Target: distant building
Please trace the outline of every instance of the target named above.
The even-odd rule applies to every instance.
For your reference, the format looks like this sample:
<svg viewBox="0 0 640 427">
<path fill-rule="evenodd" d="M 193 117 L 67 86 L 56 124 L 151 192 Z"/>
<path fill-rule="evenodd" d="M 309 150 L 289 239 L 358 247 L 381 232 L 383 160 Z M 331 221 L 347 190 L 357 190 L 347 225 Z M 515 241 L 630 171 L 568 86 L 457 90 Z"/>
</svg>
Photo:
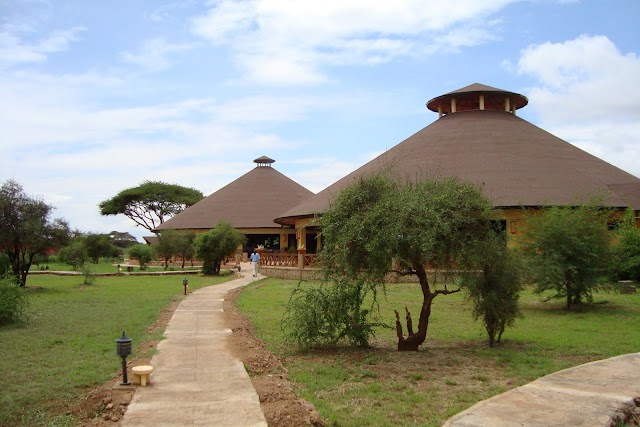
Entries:
<svg viewBox="0 0 640 427">
<path fill-rule="evenodd" d="M 222 220 L 230 222 L 233 227 L 244 233 L 247 237 L 244 253 L 262 244 L 268 250 L 282 250 L 295 249 L 296 243 L 295 230 L 284 228 L 272 220 L 279 215 L 315 194 L 284 175 L 271 166 L 276 160 L 263 156 L 253 161 L 258 165 L 249 172 L 168 220 L 152 231 L 160 233 L 164 230 L 191 230 L 197 232 L 207 231 L 214 227 Z"/>
<path fill-rule="evenodd" d="M 527 98 L 519 94 L 476 83 L 430 100 L 426 107 L 439 114 L 439 119 L 317 194 L 310 197 L 275 217 L 275 222 L 298 229 L 299 244 L 309 244 L 308 234 L 317 233 L 312 219 L 324 212 L 333 198 L 344 188 L 360 177 L 390 167 L 394 175 L 404 180 L 452 176 L 479 186 L 496 208 L 496 220 L 500 221 L 510 243 L 514 243 L 521 232 L 522 207 L 531 208 L 574 205 L 584 202 L 596 195 L 602 196 L 604 206 L 622 209 L 633 208 L 637 219 L 640 214 L 640 179 L 566 142 L 518 117 L 515 112 L 528 104 Z"/>
</svg>

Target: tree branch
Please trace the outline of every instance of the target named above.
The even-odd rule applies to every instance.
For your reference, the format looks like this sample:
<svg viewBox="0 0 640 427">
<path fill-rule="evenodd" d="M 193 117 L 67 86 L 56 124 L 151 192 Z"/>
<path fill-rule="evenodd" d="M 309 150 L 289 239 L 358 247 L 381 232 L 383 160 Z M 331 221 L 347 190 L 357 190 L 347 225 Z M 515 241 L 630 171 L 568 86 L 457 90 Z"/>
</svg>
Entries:
<svg viewBox="0 0 640 427">
<path fill-rule="evenodd" d="M 461 291 L 461 289 L 460 288 L 453 290 L 449 290 L 445 288 L 444 290 L 435 290 L 431 295 L 435 297 L 436 296 L 440 294 L 446 295 L 456 293 Z"/>
</svg>

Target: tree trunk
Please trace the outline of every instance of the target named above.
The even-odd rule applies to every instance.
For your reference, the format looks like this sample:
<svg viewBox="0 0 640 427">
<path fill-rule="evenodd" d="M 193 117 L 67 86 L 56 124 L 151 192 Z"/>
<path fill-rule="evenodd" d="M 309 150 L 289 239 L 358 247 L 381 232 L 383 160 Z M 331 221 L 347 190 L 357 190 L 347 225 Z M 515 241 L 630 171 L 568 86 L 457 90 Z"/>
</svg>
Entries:
<svg viewBox="0 0 640 427">
<path fill-rule="evenodd" d="M 432 294 L 429 287 L 428 278 L 424 267 L 420 265 L 415 268 L 416 274 L 418 276 L 423 295 L 423 301 L 418 324 L 418 331 L 414 333 L 410 312 L 406 309 L 406 317 L 408 334 L 406 338 L 403 336 L 402 327 L 399 318 L 398 312 L 396 310 L 396 330 L 398 338 L 398 351 L 418 351 L 419 346 L 425 341 L 427 334 L 428 324 L 431 311 L 431 305 L 433 300 L 437 294 Z"/>
</svg>

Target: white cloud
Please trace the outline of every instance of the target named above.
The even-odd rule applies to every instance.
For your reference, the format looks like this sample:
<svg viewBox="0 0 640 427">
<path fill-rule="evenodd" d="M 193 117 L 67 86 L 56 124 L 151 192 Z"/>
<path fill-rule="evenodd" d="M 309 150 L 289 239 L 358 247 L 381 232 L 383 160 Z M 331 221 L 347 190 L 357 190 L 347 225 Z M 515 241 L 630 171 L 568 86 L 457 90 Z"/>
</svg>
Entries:
<svg viewBox="0 0 640 427">
<path fill-rule="evenodd" d="M 175 44 L 169 43 L 162 38 L 155 38 L 144 41 L 138 52 L 134 53 L 126 51 L 121 53 L 121 57 L 125 62 L 137 65 L 145 69 L 152 71 L 157 71 L 167 68 L 171 63 L 169 57 L 174 54 L 192 49 L 195 45 L 191 44 Z"/>
<path fill-rule="evenodd" d="M 640 156 L 640 58 L 634 53 L 621 53 L 613 42 L 604 36 L 583 36 L 561 43 L 547 43 L 531 46 L 522 51 L 517 67 L 519 73 L 533 76 L 538 84 L 528 90 L 529 104 L 540 116 L 543 128 L 601 158 L 622 167 L 636 176 L 640 176 L 640 165 L 637 160 Z"/>
<path fill-rule="evenodd" d="M 65 51 L 69 48 L 70 44 L 78 39 L 78 34 L 86 30 L 84 27 L 78 26 L 70 29 L 53 31 L 43 38 L 39 40 L 31 42 L 24 42 L 19 36 L 20 31 L 12 31 L 6 28 L 0 34 L 0 66 L 8 67 L 26 63 L 40 63 L 46 61 L 48 54 Z"/>
<path fill-rule="evenodd" d="M 261 83 L 290 84 L 314 84 L 327 81 L 328 77 L 322 72 L 321 67 L 327 65 L 374 64 L 387 62 L 399 57 L 428 55 L 440 50 L 454 50 L 461 47 L 477 45 L 494 39 L 499 20 L 486 20 L 490 16 L 515 0 L 495 0 L 479 2 L 474 0 L 459 0 L 454 4 L 433 0 L 417 0 L 397 2 L 372 2 L 368 0 L 328 0 L 321 3 L 295 2 L 280 0 L 221 0 L 211 2 L 207 14 L 192 19 L 192 32 L 216 45 L 230 46 L 237 64 L 244 72 L 244 79 Z M 491 33 L 487 27 L 494 27 Z"/>
</svg>

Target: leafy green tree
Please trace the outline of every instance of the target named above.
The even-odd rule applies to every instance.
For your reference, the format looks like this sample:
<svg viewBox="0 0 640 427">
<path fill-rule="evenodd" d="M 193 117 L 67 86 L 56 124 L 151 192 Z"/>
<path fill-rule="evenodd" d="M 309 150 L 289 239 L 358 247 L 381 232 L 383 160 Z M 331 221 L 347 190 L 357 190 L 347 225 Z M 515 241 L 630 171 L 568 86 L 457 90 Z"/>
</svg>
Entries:
<svg viewBox="0 0 640 427">
<path fill-rule="evenodd" d="M 177 253 L 182 259 L 182 264 L 181 266 L 184 270 L 186 260 L 188 259 L 191 260 L 191 264 L 193 267 L 193 259 L 195 255 L 195 243 L 196 234 L 191 231 L 178 231 L 175 236 L 176 242 L 175 242 Z"/>
<path fill-rule="evenodd" d="M 621 222 L 620 227 L 617 232 L 617 241 L 613 249 L 613 257 L 612 268 L 616 280 L 631 280 L 640 281 L 640 228 L 636 228 L 634 211 L 628 210 Z"/>
<path fill-rule="evenodd" d="M 86 247 L 82 239 L 76 239 L 66 246 L 57 251 L 57 256 L 60 261 L 64 263 L 72 266 L 74 270 L 79 270 L 85 263 L 89 258 L 88 252 Z"/>
<path fill-rule="evenodd" d="M 104 201 L 99 204 L 101 215 L 115 215 L 122 214 L 133 220 L 137 224 L 151 231 L 168 219 L 201 200 L 203 196 L 201 192 L 195 189 L 156 181 L 146 181 L 136 187 L 125 189 L 112 198 Z"/>
<path fill-rule="evenodd" d="M 49 220 L 53 207 L 40 200 L 27 196 L 21 185 L 11 179 L 0 187 L 0 248 L 9 258 L 13 275 L 19 280 L 20 286 L 25 286 L 29 270 L 36 256 L 45 254 L 50 251 L 63 246 L 69 240 L 70 232 L 68 224 L 62 219 Z"/>
<path fill-rule="evenodd" d="M 139 263 L 142 270 L 146 269 L 148 263 L 155 259 L 156 255 L 155 249 L 152 246 L 144 244 L 137 244 L 132 246 L 128 249 L 128 253 L 131 258 L 137 259 Z"/>
<path fill-rule="evenodd" d="M 239 246 L 245 242 L 246 238 L 244 234 L 235 229 L 228 221 L 220 221 L 214 228 L 207 232 L 197 236 L 195 240 L 196 256 L 204 261 L 202 271 L 204 275 L 217 275 L 220 271 L 221 264 L 225 257 L 234 253 Z"/>
<path fill-rule="evenodd" d="M 396 310 L 396 328 L 398 339 L 398 350 L 415 352 L 426 339 L 432 303 L 437 296 L 459 292 L 461 289 L 448 289 L 446 284 L 439 289 L 436 285 L 437 274 L 430 278 L 426 270 L 433 269 L 446 274 L 454 269 L 463 269 L 471 264 L 477 254 L 483 250 L 483 243 L 490 229 L 489 220 L 492 207 L 477 187 L 449 178 L 399 183 L 383 173 L 362 178 L 342 191 L 322 217 L 323 247 L 321 254 L 325 281 L 358 288 L 374 294 L 377 288 L 383 287 L 388 274 L 415 275 L 418 279 L 423 299 L 416 332 L 410 313 L 406 310 L 406 337 Z M 366 325 L 360 324 L 356 329 L 367 330 Z"/>
<path fill-rule="evenodd" d="M 158 234 L 158 244 L 155 248 L 157 255 L 164 260 L 165 270 L 168 268 L 170 259 L 175 255 L 178 254 L 178 245 L 177 247 L 178 232 L 175 230 L 165 230 Z"/>
<path fill-rule="evenodd" d="M 597 201 L 589 204 L 573 207 L 552 207 L 544 209 L 540 212 L 528 215 L 526 228 L 524 232 L 523 252 L 528 260 L 529 270 L 536 285 L 536 293 L 552 292 L 551 298 L 565 298 L 567 310 L 584 299 L 592 302 L 592 291 L 598 286 L 600 279 L 606 276 L 608 262 L 610 258 L 610 238 L 607 226 L 609 211 L 596 207 Z"/>
<path fill-rule="evenodd" d="M 496 342 L 500 343 L 502 335 L 507 326 L 512 327 L 515 321 L 522 314 L 518 303 L 522 286 L 521 263 L 517 254 L 507 248 L 506 243 L 500 233 L 496 233 L 487 237 L 485 249 L 480 255 L 479 263 L 480 271 L 474 270 L 469 272 L 469 280 L 467 280 L 468 299 L 473 303 L 473 310 L 472 314 L 475 320 L 481 319 L 487 331 L 489 346 L 493 347 Z"/>
<path fill-rule="evenodd" d="M 112 257 L 117 255 L 118 248 L 113 244 L 111 238 L 106 234 L 87 234 L 83 240 L 85 246 L 89 257 L 95 264 L 98 264 L 100 257 Z"/>
<path fill-rule="evenodd" d="M 125 249 L 133 245 L 138 243 L 137 239 L 132 235 L 130 233 L 126 232 L 111 231 L 108 235 L 114 245 L 121 249 Z"/>
</svg>

